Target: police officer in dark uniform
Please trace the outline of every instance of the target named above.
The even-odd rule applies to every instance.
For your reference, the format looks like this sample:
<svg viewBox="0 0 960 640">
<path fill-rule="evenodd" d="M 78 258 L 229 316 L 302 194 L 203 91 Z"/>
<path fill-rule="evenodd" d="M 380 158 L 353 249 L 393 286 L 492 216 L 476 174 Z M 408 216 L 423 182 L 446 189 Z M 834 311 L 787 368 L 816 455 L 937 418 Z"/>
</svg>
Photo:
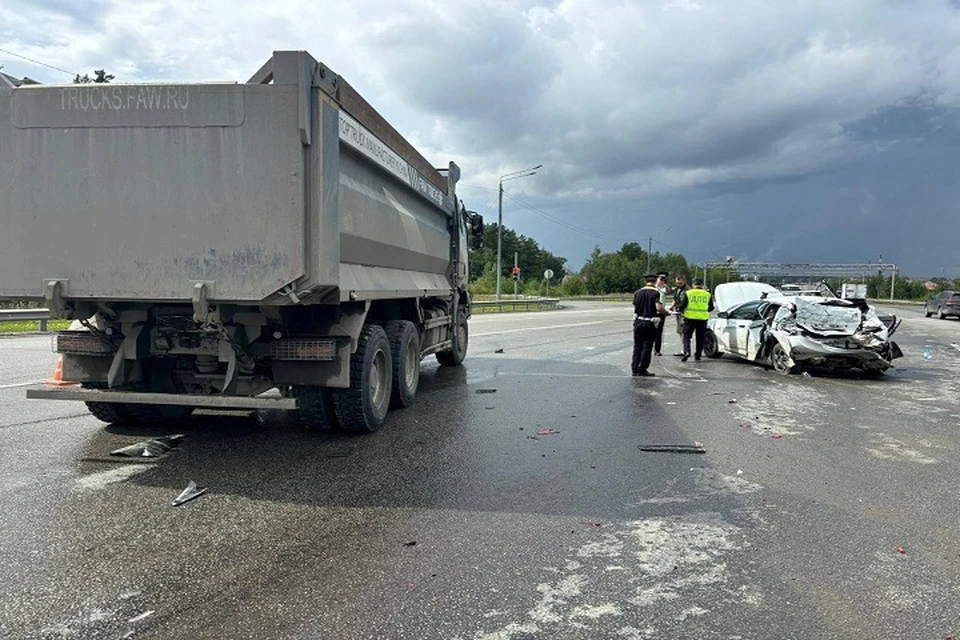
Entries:
<svg viewBox="0 0 960 640">
<path fill-rule="evenodd" d="M 656 339 L 658 326 L 662 321 L 665 311 L 660 292 L 655 286 L 657 274 L 648 274 L 644 276 L 646 285 L 635 292 L 633 302 L 635 314 L 634 321 L 634 343 L 631 367 L 632 375 L 649 377 L 656 375 L 648 370 L 651 360 L 653 345 Z"/>
</svg>

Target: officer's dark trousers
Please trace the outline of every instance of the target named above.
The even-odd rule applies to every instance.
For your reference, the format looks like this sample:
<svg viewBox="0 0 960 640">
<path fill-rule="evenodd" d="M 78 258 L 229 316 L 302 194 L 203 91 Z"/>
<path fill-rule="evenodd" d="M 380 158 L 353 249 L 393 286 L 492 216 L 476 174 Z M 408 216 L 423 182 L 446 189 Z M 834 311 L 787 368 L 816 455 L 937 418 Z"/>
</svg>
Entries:
<svg viewBox="0 0 960 640">
<path fill-rule="evenodd" d="M 690 355 L 691 351 L 691 338 L 696 335 L 695 357 L 700 358 L 703 350 L 705 333 L 707 325 L 707 320 L 700 320 L 684 318 L 683 350 L 684 354 Z"/>
<path fill-rule="evenodd" d="M 634 341 L 633 354 L 631 366 L 631 372 L 635 374 L 640 371 L 647 371 L 651 361 L 651 357 L 654 341 L 656 340 L 657 330 L 653 323 L 648 320 L 634 320 Z"/>
</svg>

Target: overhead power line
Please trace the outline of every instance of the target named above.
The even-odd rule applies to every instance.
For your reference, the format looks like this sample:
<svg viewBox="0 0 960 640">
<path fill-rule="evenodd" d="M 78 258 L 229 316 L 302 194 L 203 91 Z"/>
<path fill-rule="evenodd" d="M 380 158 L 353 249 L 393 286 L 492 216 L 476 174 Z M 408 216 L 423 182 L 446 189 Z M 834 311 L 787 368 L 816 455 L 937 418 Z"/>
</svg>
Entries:
<svg viewBox="0 0 960 640">
<path fill-rule="evenodd" d="M 603 240 L 604 236 L 584 229 L 548 214 L 537 208 L 530 205 L 518 197 L 505 191 L 507 197 L 523 207 L 560 226 L 572 231 L 598 239 Z"/>
<path fill-rule="evenodd" d="M 28 61 L 32 63 L 53 69 L 64 73 L 74 77 L 80 74 L 69 71 L 59 67 L 45 63 L 5 49 L 0 48 L 0 52 Z"/>
</svg>

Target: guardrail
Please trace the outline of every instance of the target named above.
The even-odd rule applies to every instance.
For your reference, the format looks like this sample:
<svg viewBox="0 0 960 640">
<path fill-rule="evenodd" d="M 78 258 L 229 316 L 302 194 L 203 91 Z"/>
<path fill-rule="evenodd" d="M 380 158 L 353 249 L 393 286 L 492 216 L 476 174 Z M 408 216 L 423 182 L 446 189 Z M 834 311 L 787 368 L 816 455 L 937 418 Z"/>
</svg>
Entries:
<svg viewBox="0 0 960 640">
<path fill-rule="evenodd" d="M 44 332 L 48 330 L 47 322 L 50 318 L 49 309 L 11 309 L 7 310 L 0 310 L 0 322 L 7 321 L 37 321 L 39 324 L 39 331 Z"/>
<path fill-rule="evenodd" d="M 550 309 L 554 309 L 558 308 L 559 302 L 559 298 L 520 298 L 518 299 L 501 299 L 501 301 L 473 301 L 472 306 L 475 312 L 479 313 L 490 312 L 519 311 L 524 311 Z"/>
</svg>

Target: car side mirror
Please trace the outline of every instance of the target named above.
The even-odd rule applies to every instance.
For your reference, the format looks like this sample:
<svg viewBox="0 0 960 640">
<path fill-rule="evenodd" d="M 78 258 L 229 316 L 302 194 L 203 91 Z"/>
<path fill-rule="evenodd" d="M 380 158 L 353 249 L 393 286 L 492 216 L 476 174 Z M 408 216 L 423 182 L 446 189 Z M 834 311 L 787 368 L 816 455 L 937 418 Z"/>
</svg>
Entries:
<svg viewBox="0 0 960 640">
<path fill-rule="evenodd" d="M 728 315 L 726 311 L 722 311 L 724 312 L 720 312 L 716 315 L 720 318 L 724 318 L 724 319 L 728 317 Z"/>
<path fill-rule="evenodd" d="M 475 250 L 481 250 L 483 247 L 483 242 L 484 224 L 482 216 L 474 212 L 467 211 L 471 237 L 471 248 Z"/>
</svg>

